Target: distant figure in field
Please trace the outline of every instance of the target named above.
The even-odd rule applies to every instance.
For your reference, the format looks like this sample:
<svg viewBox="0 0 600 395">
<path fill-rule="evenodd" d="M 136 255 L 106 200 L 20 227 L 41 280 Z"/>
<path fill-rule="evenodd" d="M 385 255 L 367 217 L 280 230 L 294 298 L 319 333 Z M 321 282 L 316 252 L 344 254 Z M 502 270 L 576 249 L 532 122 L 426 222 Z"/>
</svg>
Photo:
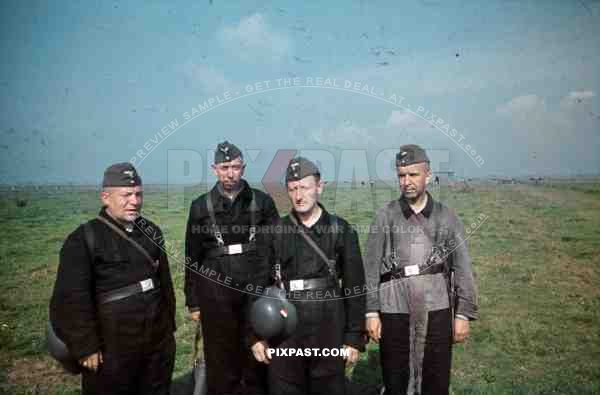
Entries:
<svg viewBox="0 0 600 395">
<path fill-rule="evenodd" d="M 383 379 L 387 394 L 448 395 L 449 389 L 452 342 L 463 342 L 469 334 L 470 322 L 478 317 L 477 293 L 462 223 L 450 209 L 438 202 L 425 189 L 432 176 L 428 158 L 424 150 L 416 145 L 403 145 L 397 155 L 396 168 L 402 195 L 378 211 L 368 238 L 364 263 L 368 289 L 380 289 L 367 294 L 366 326 L 370 337 L 376 342 L 380 342 L 380 353 Z M 393 229 L 416 229 L 412 231 L 393 231 Z"/>
<path fill-rule="evenodd" d="M 440 182 L 439 176 L 436 176 L 435 179 L 435 185 L 439 186 Z"/>
<path fill-rule="evenodd" d="M 50 320 L 56 334 L 66 345 L 71 355 L 82 367 L 82 394 L 168 394 L 175 360 L 175 299 L 167 256 L 163 248 L 164 241 L 160 227 L 140 215 L 143 201 L 142 181 L 131 163 L 118 163 L 106 168 L 100 195 L 103 207 L 96 218 L 80 226 L 68 236 L 60 252 L 60 261 L 53 293 L 50 303 Z"/>
</svg>

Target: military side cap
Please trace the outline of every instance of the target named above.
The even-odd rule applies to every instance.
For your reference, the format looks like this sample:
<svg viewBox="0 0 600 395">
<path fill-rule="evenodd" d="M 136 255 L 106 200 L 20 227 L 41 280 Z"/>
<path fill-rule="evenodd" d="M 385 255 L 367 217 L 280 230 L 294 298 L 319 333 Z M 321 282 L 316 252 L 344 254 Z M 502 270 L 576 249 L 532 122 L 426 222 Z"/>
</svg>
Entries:
<svg viewBox="0 0 600 395">
<path fill-rule="evenodd" d="M 223 141 L 225 142 L 219 143 L 215 152 L 214 161 L 215 164 L 231 161 L 239 157 L 243 159 L 242 153 L 239 148 L 232 144 L 227 141 Z"/>
<path fill-rule="evenodd" d="M 142 181 L 135 168 L 130 162 L 124 162 L 111 165 L 105 170 L 102 187 L 130 187 L 142 185 Z"/>
<path fill-rule="evenodd" d="M 399 152 L 396 156 L 396 166 L 407 166 L 418 163 L 425 162 L 430 163 L 429 159 L 425 151 L 420 146 L 412 144 L 402 145 Z"/>
<path fill-rule="evenodd" d="M 287 168 L 286 173 L 286 182 L 297 181 L 303 178 L 311 175 L 320 176 L 320 172 L 318 168 L 314 163 L 307 159 L 302 157 L 298 157 L 291 160 Z"/>
</svg>

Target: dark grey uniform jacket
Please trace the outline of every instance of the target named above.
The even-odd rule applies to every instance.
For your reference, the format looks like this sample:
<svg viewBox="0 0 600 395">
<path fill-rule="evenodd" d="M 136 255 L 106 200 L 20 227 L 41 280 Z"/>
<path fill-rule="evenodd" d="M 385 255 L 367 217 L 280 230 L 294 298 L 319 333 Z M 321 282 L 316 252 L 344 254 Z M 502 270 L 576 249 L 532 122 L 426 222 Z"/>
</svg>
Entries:
<svg viewBox="0 0 600 395">
<path fill-rule="evenodd" d="M 371 227 L 366 249 L 366 256 L 364 260 L 367 286 L 371 290 L 380 290 L 376 292 L 369 292 L 367 296 L 367 312 L 400 313 L 409 313 L 410 305 L 409 290 L 422 290 L 425 312 L 449 308 L 447 284 L 443 273 L 395 279 L 380 285 L 380 275 L 386 271 L 392 249 L 392 240 L 397 256 L 397 264 L 401 267 L 423 263 L 427 258 L 435 241 L 442 243 L 451 251 L 449 258 L 455 274 L 455 283 L 456 297 L 455 313 L 465 316 L 472 320 L 478 318 L 477 290 L 463 225 L 453 211 L 441 203 L 436 201 L 428 193 L 428 201 L 426 206 L 419 214 L 415 214 L 406 201 L 402 198 L 390 202 L 378 211 Z"/>
</svg>

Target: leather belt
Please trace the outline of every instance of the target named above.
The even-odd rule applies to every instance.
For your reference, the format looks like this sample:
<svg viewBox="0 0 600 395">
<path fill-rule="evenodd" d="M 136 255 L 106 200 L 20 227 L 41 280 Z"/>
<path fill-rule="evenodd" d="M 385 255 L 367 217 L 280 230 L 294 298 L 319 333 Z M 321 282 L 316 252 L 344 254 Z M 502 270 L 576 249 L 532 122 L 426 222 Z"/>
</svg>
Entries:
<svg viewBox="0 0 600 395">
<path fill-rule="evenodd" d="M 397 268 L 386 273 L 380 276 L 380 283 L 388 282 L 394 279 L 398 279 L 411 277 L 415 276 L 436 274 L 444 272 L 444 264 L 438 264 L 425 267 L 420 267 L 417 265 L 411 265 Z"/>
<path fill-rule="evenodd" d="M 334 282 L 330 277 L 320 277 L 322 278 L 302 279 L 292 280 L 284 282 L 285 286 L 288 291 L 296 291 L 311 290 L 320 289 L 322 290 L 334 288 L 338 288 L 340 286 Z"/>
<path fill-rule="evenodd" d="M 133 284 L 97 295 L 97 301 L 99 304 L 103 304 L 127 298 L 134 295 L 139 293 L 143 293 L 158 289 L 160 284 L 156 279 L 149 278 Z"/>
<path fill-rule="evenodd" d="M 246 243 L 244 244 L 233 244 L 225 246 L 219 247 L 214 248 L 207 251 L 205 256 L 208 258 L 212 258 L 220 256 L 229 255 L 236 255 L 243 254 L 249 251 L 256 250 L 256 243 Z"/>
</svg>

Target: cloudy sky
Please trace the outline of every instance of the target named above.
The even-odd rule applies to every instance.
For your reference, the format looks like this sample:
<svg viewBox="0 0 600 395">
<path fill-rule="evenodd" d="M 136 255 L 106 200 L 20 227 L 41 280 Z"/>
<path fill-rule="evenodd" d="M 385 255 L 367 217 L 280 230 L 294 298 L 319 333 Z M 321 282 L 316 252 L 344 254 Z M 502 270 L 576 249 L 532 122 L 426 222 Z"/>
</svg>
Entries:
<svg viewBox="0 0 600 395">
<path fill-rule="evenodd" d="M 103 169 L 112 162 L 135 160 L 147 182 L 213 182 L 206 170 L 216 143 L 227 138 L 246 151 L 248 179 L 262 180 L 279 150 L 298 150 L 321 163 L 327 178 L 391 177 L 390 158 L 402 143 L 418 143 L 431 151 L 437 170 L 451 169 L 464 176 L 599 174 L 600 170 L 600 4 L 598 0 L 548 1 L 329 1 L 238 2 L 218 0 L 158 2 L 146 1 L 64 2 L 4 1 L 1 6 L 0 121 L 0 183 L 98 183 Z"/>
</svg>

